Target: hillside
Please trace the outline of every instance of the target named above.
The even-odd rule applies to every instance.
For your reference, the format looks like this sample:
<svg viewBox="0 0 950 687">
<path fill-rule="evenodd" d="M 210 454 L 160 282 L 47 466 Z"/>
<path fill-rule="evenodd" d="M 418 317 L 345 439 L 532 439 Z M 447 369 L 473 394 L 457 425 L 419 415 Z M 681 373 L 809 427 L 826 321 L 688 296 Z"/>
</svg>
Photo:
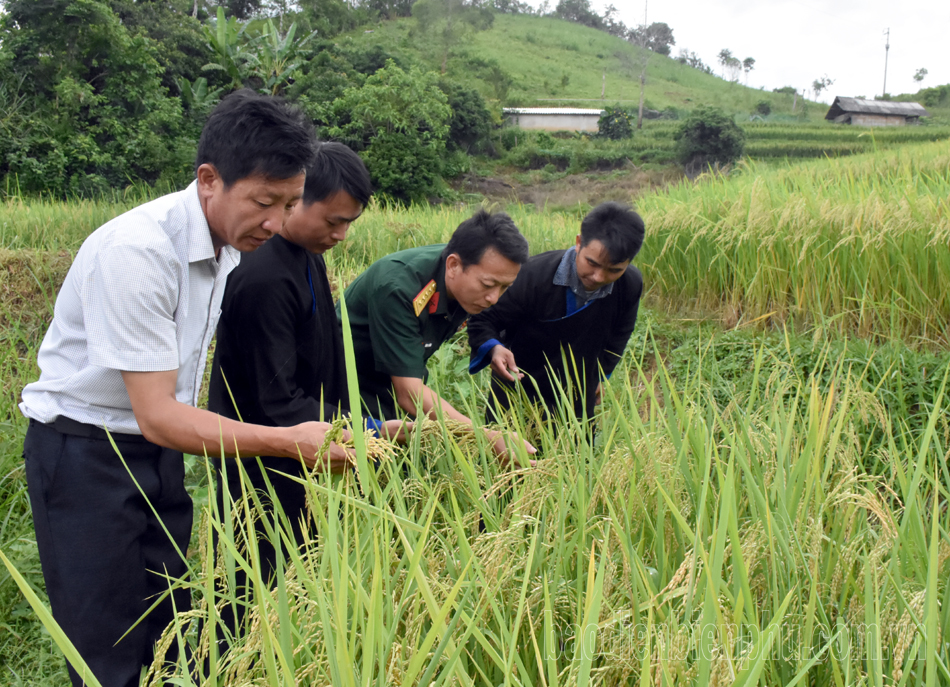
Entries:
<svg viewBox="0 0 950 687">
<path fill-rule="evenodd" d="M 450 47 L 446 61 L 446 76 L 477 88 L 488 101 L 503 106 L 558 106 L 591 107 L 620 103 L 627 107 L 637 107 L 639 95 L 639 78 L 643 57 L 647 57 L 646 107 L 655 110 L 688 110 L 698 104 L 713 104 L 733 113 L 751 113 L 760 100 L 769 100 L 774 116 L 791 115 L 792 96 L 749 88 L 703 72 L 600 31 L 556 18 L 498 14 L 487 31 L 471 31 Z M 445 53 L 431 33 L 423 35 L 414 19 L 401 19 L 378 24 L 371 31 L 362 30 L 341 36 L 337 42 L 365 47 L 376 46 L 394 55 L 421 61 L 439 72 Z M 817 120 L 824 116 L 826 106 L 809 102 L 804 104 L 808 119 Z M 795 112 L 800 115 L 803 104 L 800 98 Z"/>
</svg>

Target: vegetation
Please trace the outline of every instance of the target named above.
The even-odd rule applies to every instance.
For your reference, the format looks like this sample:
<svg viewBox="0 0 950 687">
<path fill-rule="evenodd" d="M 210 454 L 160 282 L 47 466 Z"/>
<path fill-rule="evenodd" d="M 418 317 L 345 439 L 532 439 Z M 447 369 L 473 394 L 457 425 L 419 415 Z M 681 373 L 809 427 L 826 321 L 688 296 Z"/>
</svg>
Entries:
<svg viewBox="0 0 950 687">
<path fill-rule="evenodd" d="M 676 141 L 677 158 L 682 164 L 703 169 L 713 165 L 725 165 L 732 164 L 741 157 L 746 137 L 733 119 L 717 108 L 701 106 L 691 112 L 678 129 L 674 137 Z"/>
<path fill-rule="evenodd" d="M 526 409 L 514 422 L 537 441 L 545 457 L 538 468 L 502 471 L 481 443 L 462 440 L 440 425 L 428 425 L 407 448 L 382 453 L 380 469 L 333 481 L 316 474 L 309 483 L 319 535 L 313 546 L 292 555 L 280 587 L 260 594 L 250 614 L 257 625 L 234 650 L 207 663 L 221 681 L 337 683 L 364 682 L 497 684 L 514 676 L 523 684 L 691 682 L 704 685 L 736 674 L 769 685 L 788 685 L 797 677 L 817 685 L 923 681 L 949 659 L 940 637 L 950 630 L 942 600 L 947 592 L 949 515 L 938 504 L 947 498 L 945 386 L 950 356 L 909 347 L 881 331 L 882 345 L 837 336 L 843 319 L 838 311 L 816 312 L 806 332 L 684 327 L 647 307 L 606 395 L 593 448 L 580 441 L 575 423 L 544 430 Z M 68 267 L 68 256 L 109 207 L 88 203 L 75 206 L 21 201 L 0 219 L 2 227 L 15 215 L 21 223 L 3 239 L 20 250 L 6 253 L 0 287 L 21 294 L 21 302 L 4 301 L 1 501 L 5 507 L 0 549 L 43 598 L 18 452 L 24 424 L 14 404 L 23 381 L 35 374 L 35 351 L 50 311 L 44 304 Z M 225 542 L 238 540 L 254 501 L 235 503 L 234 515 L 214 513 L 205 495 L 209 477 L 203 460 L 190 458 L 188 480 L 205 515 L 198 524 L 191 559 L 195 613 L 181 617 L 166 637 L 209 652 L 216 615 L 211 609 L 212 573 L 220 577 L 216 604 L 232 603 L 227 571 L 232 564 L 255 568 L 254 556 L 229 547 L 216 574 L 208 565 L 208 535 L 216 528 Z M 714 197 L 738 198 L 750 192 L 742 175 L 716 186 L 676 191 L 643 205 L 651 235 L 640 263 L 655 306 L 673 292 L 663 276 L 682 269 L 694 283 L 727 258 L 728 238 L 719 257 L 708 252 L 704 236 L 693 246 L 665 239 L 676 219 L 660 222 L 678 203 L 694 203 L 709 218 Z M 376 257 L 399 248 L 445 240 L 465 210 L 374 207 L 329 256 L 334 279 L 342 287 Z M 948 197 L 929 172 L 942 162 L 917 150 L 838 163 L 826 174 L 767 173 L 770 193 L 819 206 L 833 175 L 855 179 L 851 201 L 872 199 L 916 175 L 934 197 Z M 0 577 L 1 667 L 9 684 L 63 684 L 64 670 L 55 627 L 45 636 L 11 576 Z M 441 350 L 432 365 L 433 383 L 471 413 L 483 406 L 483 378 L 468 378 L 463 341 Z M 536 252 L 570 244 L 579 217 L 513 210 Z M 891 249 L 870 242 L 850 260 L 872 265 Z M 288 541 L 278 512 L 272 536 Z M 847 289 L 846 279 L 830 279 L 826 289 Z M 756 237 L 756 212 L 743 219 Z"/>
</svg>

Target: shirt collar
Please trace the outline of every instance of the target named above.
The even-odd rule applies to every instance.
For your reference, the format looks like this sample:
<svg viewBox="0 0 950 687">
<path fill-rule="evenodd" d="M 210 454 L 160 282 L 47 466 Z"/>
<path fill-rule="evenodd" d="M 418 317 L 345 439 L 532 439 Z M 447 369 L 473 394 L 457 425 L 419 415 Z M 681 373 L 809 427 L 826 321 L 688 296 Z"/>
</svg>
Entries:
<svg viewBox="0 0 950 687">
<path fill-rule="evenodd" d="M 577 274 L 576 267 L 576 246 L 571 246 L 564 254 L 555 273 L 553 284 L 560 286 L 567 286 L 583 303 L 608 296 L 612 291 L 613 283 L 608 284 L 592 292 L 588 292 L 584 287 Z"/>
<path fill-rule="evenodd" d="M 200 202 L 196 179 L 183 192 L 185 196 L 185 203 L 188 219 L 188 259 L 189 263 L 199 262 L 207 260 L 215 261 L 217 265 L 229 271 L 238 265 L 240 261 L 240 251 L 229 245 L 223 247 L 217 259 L 216 258 L 210 228 Z"/>
</svg>

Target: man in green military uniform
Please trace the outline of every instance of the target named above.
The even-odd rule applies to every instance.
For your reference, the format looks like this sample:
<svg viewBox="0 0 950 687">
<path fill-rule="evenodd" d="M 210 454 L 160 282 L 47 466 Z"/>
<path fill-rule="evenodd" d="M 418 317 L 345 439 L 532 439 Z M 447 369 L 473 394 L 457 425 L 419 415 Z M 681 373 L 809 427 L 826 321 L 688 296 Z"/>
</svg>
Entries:
<svg viewBox="0 0 950 687">
<path fill-rule="evenodd" d="M 403 412 L 415 416 L 419 410 L 429 417 L 442 416 L 473 425 L 471 420 L 426 386 L 428 358 L 465 324 L 469 315 L 477 314 L 494 304 L 516 278 L 521 266 L 528 259 L 528 243 L 507 214 L 481 211 L 457 227 L 448 244 L 428 246 L 401 251 L 378 260 L 354 281 L 344 294 L 352 335 L 361 396 L 371 416 L 396 420 Z M 498 455 L 507 453 L 504 437 L 497 433 L 489 436 Z M 529 453 L 535 453 L 534 448 L 526 444 Z"/>
</svg>

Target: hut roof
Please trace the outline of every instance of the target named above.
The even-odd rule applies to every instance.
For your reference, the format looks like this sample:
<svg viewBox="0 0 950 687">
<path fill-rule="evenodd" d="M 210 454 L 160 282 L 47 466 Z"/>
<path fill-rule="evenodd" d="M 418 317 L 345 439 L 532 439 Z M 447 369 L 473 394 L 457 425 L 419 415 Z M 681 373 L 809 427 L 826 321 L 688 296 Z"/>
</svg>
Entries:
<svg viewBox="0 0 950 687">
<path fill-rule="evenodd" d="M 568 108 L 503 108 L 503 114 L 525 114 L 548 115 L 593 115 L 600 116 L 604 111 L 600 109 Z"/>
<path fill-rule="evenodd" d="M 911 117 L 930 116 L 925 108 L 918 103 L 912 102 L 901 102 L 874 100 L 837 96 L 824 119 L 833 120 L 843 114 L 849 113 L 900 116 Z"/>
</svg>

